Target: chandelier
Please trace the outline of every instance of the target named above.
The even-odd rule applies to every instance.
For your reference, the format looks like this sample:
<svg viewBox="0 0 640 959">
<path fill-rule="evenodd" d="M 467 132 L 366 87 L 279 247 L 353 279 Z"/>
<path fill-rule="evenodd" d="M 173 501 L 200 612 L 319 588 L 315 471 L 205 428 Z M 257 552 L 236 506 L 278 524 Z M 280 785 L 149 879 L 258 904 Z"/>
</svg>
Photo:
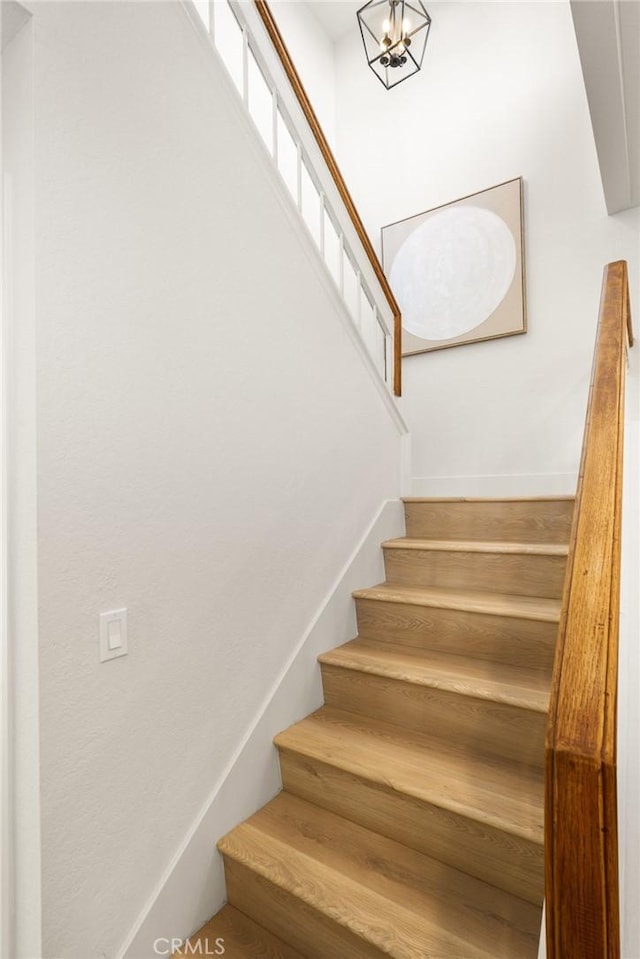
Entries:
<svg viewBox="0 0 640 959">
<path fill-rule="evenodd" d="M 368 64 L 387 89 L 392 87 L 420 70 L 431 24 L 431 20 L 421 0 L 371 0 L 358 11 L 357 15 Z"/>
</svg>

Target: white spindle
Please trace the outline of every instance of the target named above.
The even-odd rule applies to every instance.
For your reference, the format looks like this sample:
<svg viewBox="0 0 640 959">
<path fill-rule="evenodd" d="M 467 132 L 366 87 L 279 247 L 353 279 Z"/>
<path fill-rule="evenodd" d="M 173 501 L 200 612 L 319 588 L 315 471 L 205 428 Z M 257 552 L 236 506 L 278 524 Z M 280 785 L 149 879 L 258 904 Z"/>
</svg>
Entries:
<svg viewBox="0 0 640 959">
<path fill-rule="evenodd" d="M 319 195 L 320 199 L 319 209 L 320 223 L 320 250 L 324 262 L 325 256 L 325 220 L 326 198 L 325 194 L 321 191 Z"/>
<path fill-rule="evenodd" d="M 272 125 L 273 147 L 273 157 L 277 168 L 278 166 L 278 98 L 277 91 L 273 87 L 272 94 Z"/>
<path fill-rule="evenodd" d="M 384 334 L 384 378 L 385 382 L 390 383 L 392 378 L 393 364 L 393 337 L 386 332 L 377 307 L 376 308 L 376 318 L 379 325 Z"/>
<path fill-rule="evenodd" d="M 357 307 L 356 324 L 358 329 L 362 331 L 363 316 L 362 305 L 362 299 L 365 294 L 363 288 L 361 271 L 357 270 L 356 273 L 358 295 L 357 296 Z"/>
<path fill-rule="evenodd" d="M 243 87 L 243 99 L 246 106 L 248 107 L 249 99 L 249 37 L 246 25 L 242 27 L 242 65 Z"/>
<path fill-rule="evenodd" d="M 302 214 L 302 151 L 301 144 L 297 142 L 297 204 L 298 209 Z"/>
</svg>

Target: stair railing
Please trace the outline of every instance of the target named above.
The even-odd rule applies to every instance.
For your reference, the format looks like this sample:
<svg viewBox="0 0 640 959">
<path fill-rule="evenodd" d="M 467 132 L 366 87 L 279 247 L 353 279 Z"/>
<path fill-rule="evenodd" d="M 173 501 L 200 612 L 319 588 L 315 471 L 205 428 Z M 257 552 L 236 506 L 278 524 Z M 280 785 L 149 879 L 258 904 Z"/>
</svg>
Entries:
<svg viewBox="0 0 640 959">
<path fill-rule="evenodd" d="M 401 317 L 399 308 L 273 16 L 264 0 L 196 0 L 194 4 L 266 147 L 315 243 L 321 258 L 333 278 L 351 319 L 378 373 L 395 395 L 401 395 Z"/>
<path fill-rule="evenodd" d="M 546 747 L 545 858 L 547 959 L 620 959 L 616 773 L 616 707 L 617 697 L 624 400 L 627 347 L 633 345 L 626 262 L 618 260 L 605 268 L 590 392 L 553 677 Z"/>
</svg>

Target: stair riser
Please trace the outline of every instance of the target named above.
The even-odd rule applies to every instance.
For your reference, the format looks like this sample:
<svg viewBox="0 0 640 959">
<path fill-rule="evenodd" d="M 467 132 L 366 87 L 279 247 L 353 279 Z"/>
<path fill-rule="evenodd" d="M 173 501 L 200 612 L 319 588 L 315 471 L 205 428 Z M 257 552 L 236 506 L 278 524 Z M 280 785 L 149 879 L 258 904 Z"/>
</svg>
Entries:
<svg viewBox="0 0 640 959">
<path fill-rule="evenodd" d="M 286 750 L 280 750 L 280 762 L 284 786 L 287 791 L 452 866 L 537 905 L 542 903 L 544 880 L 543 850 L 540 845 L 414 798 L 312 758 Z"/>
<path fill-rule="evenodd" d="M 385 954 L 347 929 L 280 887 L 254 872 L 247 866 L 225 856 L 225 873 L 228 901 L 240 911 L 301 952 L 309 959 L 330 959 L 335 956 L 344 959 L 388 959 Z"/>
<path fill-rule="evenodd" d="M 472 748 L 503 755 L 530 765 L 541 766 L 543 762 L 546 714 L 492 701 L 381 677 L 369 673 L 322 664 L 322 673 L 325 703 L 329 706 L 362 716 L 379 719 L 418 731 L 456 740 L 460 737 Z"/>
<path fill-rule="evenodd" d="M 416 587 L 461 588 L 472 590 L 495 591 L 498 587 L 500 592 L 513 595 L 560 598 L 562 594 L 566 557 L 528 554 L 491 553 L 409 549 L 385 547 L 384 552 L 386 576 L 389 583 Z"/>
<path fill-rule="evenodd" d="M 173 956 L 199 957 L 203 959 L 208 956 L 223 955 L 229 959 L 244 959 L 248 957 L 264 959 L 305 959 L 298 951 L 291 948 L 279 938 L 273 936 L 262 926 L 257 925 L 245 915 L 227 904 L 197 933 L 190 936 L 184 944 Z M 222 941 L 216 945 L 217 939 Z"/>
<path fill-rule="evenodd" d="M 573 500 L 525 501 L 450 501 L 438 501 L 418 503 L 405 502 L 405 512 L 407 536 L 418 538 L 494 541 L 553 543 L 568 543 L 574 504 Z"/>
<path fill-rule="evenodd" d="M 422 649 L 449 653 L 548 670 L 552 668 L 558 625 L 553 623 L 408 604 L 357 598 L 356 606 L 359 635 L 364 638 Z"/>
</svg>

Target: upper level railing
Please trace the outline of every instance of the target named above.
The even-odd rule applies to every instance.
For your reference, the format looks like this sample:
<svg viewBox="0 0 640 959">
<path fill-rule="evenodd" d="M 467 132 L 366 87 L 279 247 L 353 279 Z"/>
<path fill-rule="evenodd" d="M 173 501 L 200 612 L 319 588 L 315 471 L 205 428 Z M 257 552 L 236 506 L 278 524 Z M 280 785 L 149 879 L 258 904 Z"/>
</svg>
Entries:
<svg viewBox="0 0 640 959">
<path fill-rule="evenodd" d="M 626 262 L 610 263 L 605 270 L 593 369 L 552 687 L 546 750 L 546 800 L 545 843 L 547 959 L 620 959 L 616 782 L 616 711 L 618 676 L 618 649 L 624 397 L 627 346 L 633 345 Z"/>
<path fill-rule="evenodd" d="M 401 319 L 399 309 L 379 262 L 271 12 L 264 0 L 197 0 L 195 6 L 303 220 L 306 225 L 379 374 L 396 396 L 401 394 Z"/>
</svg>

